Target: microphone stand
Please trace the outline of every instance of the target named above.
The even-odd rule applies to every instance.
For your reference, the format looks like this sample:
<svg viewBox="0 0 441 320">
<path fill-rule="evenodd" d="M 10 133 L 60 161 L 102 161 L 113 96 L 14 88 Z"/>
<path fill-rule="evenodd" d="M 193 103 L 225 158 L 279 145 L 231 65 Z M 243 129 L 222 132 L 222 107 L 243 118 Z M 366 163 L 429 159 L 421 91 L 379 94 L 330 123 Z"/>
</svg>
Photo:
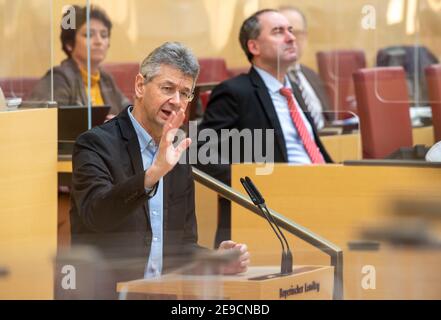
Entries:
<svg viewBox="0 0 441 320">
<path fill-rule="evenodd" d="M 293 257 L 287 240 L 280 228 L 273 218 L 266 205 L 263 197 L 257 188 L 248 176 L 244 178 L 239 179 L 250 197 L 252 201 L 259 209 L 261 211 L 273 230 L 280 242 L 282 247 L 281 270 L 281 275 L 287 275 L 292 274 Z"/>
</svg>

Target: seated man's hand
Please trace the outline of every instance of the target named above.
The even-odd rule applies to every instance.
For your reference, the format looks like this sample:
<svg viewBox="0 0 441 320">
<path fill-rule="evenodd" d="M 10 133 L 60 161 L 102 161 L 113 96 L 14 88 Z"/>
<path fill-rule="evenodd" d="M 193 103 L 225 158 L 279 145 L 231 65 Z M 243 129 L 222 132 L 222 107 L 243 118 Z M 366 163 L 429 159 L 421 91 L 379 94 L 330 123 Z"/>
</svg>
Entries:
<svg viewBox="0 0 441 320">
<path fill-rule="evenodd" d="M 240 251 L 241 254 L 237 260 L 232 262 L 228 264 L 222 268 L 222 273 L 226 275 L 230 274 L 234 274 L 246 272 L 250 263 L 250 255 L 247 246 L 244 244 L 238 244 L 233 241 L 229 240 L 227 241 L 223 241 L 220 245 L 218 250 L 222 251 L 223 250 L 231 250 L 235 249 Z"/>
</svg>

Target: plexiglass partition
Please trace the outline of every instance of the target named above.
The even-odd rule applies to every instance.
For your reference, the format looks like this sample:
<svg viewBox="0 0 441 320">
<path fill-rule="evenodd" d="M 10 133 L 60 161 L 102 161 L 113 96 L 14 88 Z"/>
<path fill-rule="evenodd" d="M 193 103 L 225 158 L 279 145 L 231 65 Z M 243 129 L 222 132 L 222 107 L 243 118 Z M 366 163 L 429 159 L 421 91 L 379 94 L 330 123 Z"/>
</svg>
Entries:
<svg viewBox="0 0 441 320">
<path fill-rule="evenodd" d="M 169 41 L 179 41 L 192 50 L 200 64 L 200 73 L 194 84 L 194 99 L 191 92 L 174 91 L 174 98 L 187 98 L 185 129 L 197 145 L 200 126 L 217 131 L 249 125 L 254 129 L 274 129 L 266 150 L 273 150 L 274 171 L 264 177 L 245 165 L 236 172 L 252 175 L 267 198 L 269 207 L 340 247 L 345 255 L 343 285 L 344 297 L 352 299 L 386 299 L 441 298 L 437 267 L 441 261 L 439 219 L 432 215 L 402 209 L 403 199 L 413 200 L 403 205 L 405 209 L 414 204 L 440 206 L 431 194 L 439 195 L 439 180 L 436 172 L 409 171 L 389 162 L 386 167 L 374 167 L 358 160 L 393 158 L 399 148 L 422 144 L 430 146 L 436 141 L 433 131 L 440 113 L 439 72 L 425 70 L 441 59 L 441 2 L 437 0 L 348 0 L 295 0 L 164 0 L 80 0 L 0 0 L 0 85 L 4 98 L 0 95 L 0 112 L 47 106 L 58 106 L 58 153 L 59 157 L 58 204 L 58 253 L 55 270 L 55 291 L 45 289 L 43 298 L 131 298 L 127 286 L 123 285 L 119 294 L 111 287 L 99 287 L 103 283 L 117 279 L 126 281 L 143 278 L 144 274 L 133 270 L 148 266 L 146 260 L 121 258 L 124 249 L 116 247 L 110 260 L 93 247 L 76 247 L 70 252 L 71 238 L 70 216 L 72 177 L 71 157 L 75 141 L 81 133 L 111 120 L 136 102 L 135 82 L 140 72 L 140 64 L 156 48 Z M 263 218 L 220 200 L 214 192 L 196 183 L 196 207 L 200 244 L 212 249 L 228 238 L 249 244 L 253 267 L 280 266 L 279 242 Z M 255 12 L 264 9 L 280 9 L 288 28 L 278 25 L 261 36 L 262 29 L 252 32 L 245 51 L 239 40 L 242 23 Z M 329 257 L 289 234 L 295 265 L 330 265 Z M 223 295 L 222 277 L 214 276 L 212 282 L 201 281 L 201 292 L 191 291 L 193 297 L 203 299 Z M 254 140 L 231 153 L 248 156 L 254 163 Z M 313 158 L 299 131 L 309 138 L 309 143 L 327 158 Z M 164 97 L 166 88 L 160 86 L 150 98 Z M 71 290 L 73 278 L 66 277 L 77 271 L 77 290 Z M 294 103 L 279 91 L 283 87 L 290 89 Z M 233 104 L 215 113 L 221 99 Z M 245 194 L 234 172 L 232 186 Z M 297 127 L 294 119 L 296 111 L 305 127 Z M 258 58 L 258 68 L 253 68 L 249 54 Z M 197 149 L 191 159 L 193 166 L 200 160 Z M 214 116 L 227 118 L 222 128 Z M 56 253 L 53 249 L 46 262 L 53 262 Z M 0 285 L 3 265 L 9 265 L 0 258 Z M 166 281 L 157 290 L 164 291 L 170 283 Z M 77 270 L 69 267 L 79 262 L 82 267 Z M 353 159 L 356 166 L 341 165 Z M 247 96 L 240 96 L 240 85 Z M 235 94 L 223 92 L 229 87 Z M 36 289 L 30 297 L 39 297 Z M 186 270 L 186 265 L 179 265 L 179 270 Z M 159 298 L 146 294 L 142 298 Z M 254 116 L 260 123 L 250 122 Z M 399 215 L 405 211 L 406 219 Z"/>
</svg>

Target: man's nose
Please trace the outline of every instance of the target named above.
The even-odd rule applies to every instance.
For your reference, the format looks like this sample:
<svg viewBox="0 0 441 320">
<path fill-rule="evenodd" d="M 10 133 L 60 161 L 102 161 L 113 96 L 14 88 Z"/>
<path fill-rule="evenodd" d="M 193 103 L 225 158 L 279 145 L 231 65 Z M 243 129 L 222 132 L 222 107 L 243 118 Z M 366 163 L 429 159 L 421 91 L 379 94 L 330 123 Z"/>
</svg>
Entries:
<svg viewBox="0 0 441 320">
<path fill-rule="evenodd" d="M 292 42 L 296 41 L 296 38 L 292 32 L 288 31 L 287 32 L 287 41 Z"/>
<path fill-rule="evenodd" d="M 169 101 L 173 104 L 178 105 L 180 105 L 182 102 L 182 98 L 181 100 L 180 94 L 178 90 L 176 90 L 172 96 L 171 96 Z"/>
</svg>

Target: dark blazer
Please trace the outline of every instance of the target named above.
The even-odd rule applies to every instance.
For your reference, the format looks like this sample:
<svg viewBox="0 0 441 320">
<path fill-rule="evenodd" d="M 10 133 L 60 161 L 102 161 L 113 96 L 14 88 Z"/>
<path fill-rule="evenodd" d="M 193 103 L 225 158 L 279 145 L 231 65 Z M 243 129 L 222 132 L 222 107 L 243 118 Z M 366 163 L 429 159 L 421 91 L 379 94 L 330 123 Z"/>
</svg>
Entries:
<svg viewBox="0 0 441 320">
<path fill-rule="evenodd" d="M 129 280 L 143 277 L 144 270 L 149 254 L 152 236 L 149 218 L 148 197 L 144 188 L 144 172 L 138 139 L 126 109 L 110 121 L 84 133 L 77 139 L 73 153 L 73 168 L 71 212 L 72 245 L 87 245 L 95 247 L 104 258 L 112 261 L 137 259 L 142 262 L 129 274 L 127 273 L 116 281 Z M 194 185 L 191 166 L 178 164 L 163 178 L 163 218 L 164 226 L 163 253 L 164 257 L 163 272 L 175 267 L 180 267 L 191 259 L 193 254 L 202 249 L 197 244 L 197 229 L 194 198 Z"/>
<path fill-rule="evenodd" d="M 285 140 L 283 134 L 273 103 L 266 87 L 263 81 L 255 69 L 251 68 L 248 74 L 243 74 L 223 82 L 216 87 L 211 94 L 207 108 L 202 121 L 198 128 L 199 133 L 202 129 L 210 128 L 215 130 L 219 133 L 221 129 L 231 129 L 235 128 L 239 130 L 246 129 L 274 129 L 275 136 L 274 147 L 274 162 L 287 162 L 288 160 Z M 198 164 L 199 168 L 226 183 L 230 183 L 230 174 L 228 165 L 204 165 Z M 306 116 L 313 128 L 315 140 L 323 155 L 326 162 L 333 162 L 321 142 L 309 114 L 305 113 Z M 302 109 L 306 110 L 301 94 L 298 88 L 293 85 L 293 92 Z M 241 163 L 246 155 L 241 154 Z M 199 142 L 199 147 L 203 146 L 204 142 Z M 267 154 L 263 145 L 263 154 Z M 217 151 L 220 152 L 220 146 Z M 231 164 L 231 156 L 229 160 Z M 254 156 L 252 161 L 255 161 Z"/>
<path fill-rule="evenodd" d="M 87 97 L 85 88 L 79 68 L 73 59 L 66 59 L 58 66 L 53 68 L 54 100 L 61 106 L 70 106 L 74 105 L 87 106 Z M 100 69 L 100 84 L 101 94 L 105 105 L 111 106 L 110 114 L 117 114 L 131 103 L 121 92 L 116 85 L 112 77 L 104 71 Z M 46 101 L 50 100 L 51 90 L 51 76 L 50 69 L 36 85 L 31 93 L 30 100 L 39 101 Z"/>
<path fill-rule="evenodd" d="M 328 111 L 328 112 L 332 111 L 331 105 L 329 99 L 325 86 L 323 82 L 317 73 L 313 70 L 304 65 L 300 65 L 301 71 L 304 75 L 311 86 L 315 92 L 322 105 L 323 109 L 324 112 Z"/>
</svg>

